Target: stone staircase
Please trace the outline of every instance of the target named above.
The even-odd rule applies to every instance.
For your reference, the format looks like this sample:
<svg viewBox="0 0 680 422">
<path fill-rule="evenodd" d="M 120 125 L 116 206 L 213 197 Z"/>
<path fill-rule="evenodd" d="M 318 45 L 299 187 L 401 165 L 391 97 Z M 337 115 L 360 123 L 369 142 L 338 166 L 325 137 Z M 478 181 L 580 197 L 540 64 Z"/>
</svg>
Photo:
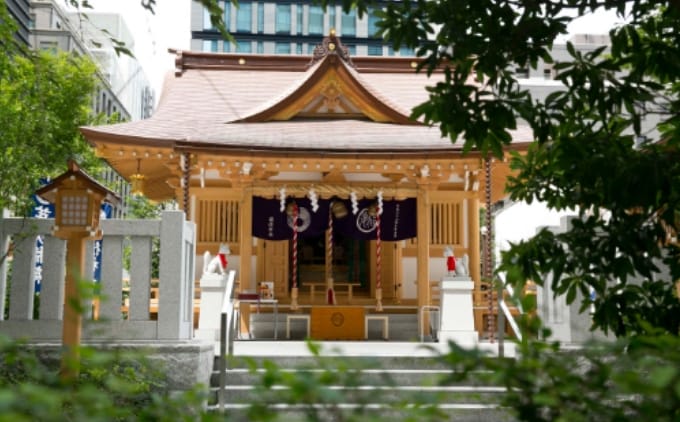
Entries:
<svg viewBox="0 0 680 422">
<path fill-rule="evenodd" d="M 382 340 L 381 323 L 369 323 L 368 341 L 338 342 L 320 342 L 309 346 L 302 341 L 306 335 L 305 321 L 295 320 L 291 322 L 291 339 L 286 341 L 286 312 L 278 313 L 278 323 L 274 323 L 274 313 L 252 312 L 251 317 L 251 337 L 235 343 L 236 356 L 229 361 L 224 394 L 224 415 L 226 419 L 239 421 L 264 420 L 263 415 L 277 416 L 274 420 L 318 420 L 322 421 L 355 420 L 413 420 L 478 422 L 491 421 L 515 421 L 509 409 L 498 406 L 504 394 L 503 387 L 483 384 L 481 380 L 458 381 L 449 367 L 435 357 L 444 345 L 431 342 L 419 343 L 417 316 L 413 314 L 389 314 L 389 341 Z M 216 356 L 208 408 L 212 412 L 219 412 L 219 358 Z M 275 328 L 279 340 L 273 341 Z"/>
<path fill-rule="evenodd" d="M 415 420 L 479 422 L 490 421 L 514 421 L 511 412 L 498 406 L 504 392 L 503 388 L 478 382 L 457 382 L 450 368 L 432 357 L 384 356 L 263 356 L 254 357 L 240 356 L 232 359 L 226 378 L 224 414 L 228 420 L 249 421 L 255 418 L 251 412 L 270 412 L 283 421 L 296 420 Z M 218 413 L 219 373 L 216 369 L 211 380 L 211 397 L 207 408 Z M 296 342 L 275 342 L 283 349 Z M 219 367 L 219 358 L 215 358 L 215 368 Z"/>
</svg>

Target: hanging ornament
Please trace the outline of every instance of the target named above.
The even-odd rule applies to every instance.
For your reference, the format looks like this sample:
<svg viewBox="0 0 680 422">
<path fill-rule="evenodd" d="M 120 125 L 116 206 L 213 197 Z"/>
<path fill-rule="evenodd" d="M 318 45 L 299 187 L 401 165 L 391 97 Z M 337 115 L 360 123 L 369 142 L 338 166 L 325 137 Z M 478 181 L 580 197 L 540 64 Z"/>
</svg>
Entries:
<svg viewBox="0 0 680 422">
<path fill-rule="evenodd" d="M 311 203 L 312 211 L 315 212 L 317 211 L 319 207 L 318 202 L 318 196 L 314 189 L 312 188 L 311 188 L 308 195 L 309 198 Z"/>
<path fill-rule="evenodd" d="M 286 191 L 285 187 L 282 187 L 279 191 L 280 208 L 280 212 L 284 212 L 286 207 Z"/>
<path fill-rule="evenodd" d="M 350 194 L 351 203 L 352 207 L 352 212 L 355 216 L 358 213 L 359 209 L 358 204 L 357 195 L 355 191 L 352 191 Z"/>
</svg>

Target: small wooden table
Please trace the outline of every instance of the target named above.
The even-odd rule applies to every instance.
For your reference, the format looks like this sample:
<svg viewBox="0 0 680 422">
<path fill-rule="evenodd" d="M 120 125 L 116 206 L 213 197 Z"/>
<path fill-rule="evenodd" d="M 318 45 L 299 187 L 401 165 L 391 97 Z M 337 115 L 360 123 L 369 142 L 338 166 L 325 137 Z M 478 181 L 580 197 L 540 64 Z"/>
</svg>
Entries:
<svg viewBox="0 0 680 422">
<path fill-rule="evenodd" d="M 334 292 L 338 293 L 337 292 L 338 287 L 346 289 L 348 296 L 348 300 L 352 301 L 353 295 L 353 288 L 360 286 L 360 283 L 334 283 L 333 286 Z M 307 282 L 303 284 L 310 287 L 310 299 L 313 300 L 315 296 L 315 292 L 317 287 L 323 288 L 322 292 L 326 292 L 327 283 L 323 282 Z"/>
</svg>

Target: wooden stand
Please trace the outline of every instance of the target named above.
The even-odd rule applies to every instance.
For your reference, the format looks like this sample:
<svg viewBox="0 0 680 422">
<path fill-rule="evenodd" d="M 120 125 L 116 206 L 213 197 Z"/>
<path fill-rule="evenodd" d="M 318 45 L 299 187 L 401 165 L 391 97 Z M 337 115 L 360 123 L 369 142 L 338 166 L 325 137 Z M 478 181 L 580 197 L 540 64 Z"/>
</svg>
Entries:
<svg viewBox="0 0 680 422">
<path fill-rule="evenodd" d="M 310 337 L 315 340 L 362 340 L 364 337 L 364 319 L 365 311 L 363 307 L 323 306 L 321 307 L 313 307 L 311 310 L 311 330 Z"/>
</svg>

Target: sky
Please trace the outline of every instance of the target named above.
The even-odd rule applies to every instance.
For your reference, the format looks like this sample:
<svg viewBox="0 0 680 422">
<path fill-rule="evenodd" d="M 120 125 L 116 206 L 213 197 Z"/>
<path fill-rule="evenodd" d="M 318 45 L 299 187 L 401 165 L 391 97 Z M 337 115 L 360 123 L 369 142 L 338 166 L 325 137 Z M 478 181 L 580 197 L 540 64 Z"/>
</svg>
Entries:
<svg viewBox="0 0 680 422">
<path fill-rule="evenodd" d="M 122 15 L 136 40 L 133 50 L 133 54 L 141 63 L 150 82 L 156 93 L 156 98 L 160 97 L 163 81 L 166 74 L 174 69 L 174 55 L 167 52 L 168 48 L 189 49 L 190 43 L 190 0 L 157 0 L 154 15 L 149 12 L 140 5 L 140 0 L 90 0 L 95 12 L 116 12 Z"/>
<path fill-rule="evenodd" d="M 140 61 L 156 93 L 156 98 L 160 97 L 162 85 L 166 74 L 174 69 L 174 56 L 167 52 L 168 48 L 189 49 L 190 43 L 190 6 L 191 0 L 157 0 L 154 14 L 149 13 L 140 4 L 140 0 L 89 0 L 94 7 L 94 11 L 121 13 L 136 38 L 136 44 L 133 52 Z M 617 20 L 615 13 L 599 13 L 580 18 L 569 26 L 569 32 L 573 34 L 580 33 L 601 34 L 607 32 Z"/>
</svg>

